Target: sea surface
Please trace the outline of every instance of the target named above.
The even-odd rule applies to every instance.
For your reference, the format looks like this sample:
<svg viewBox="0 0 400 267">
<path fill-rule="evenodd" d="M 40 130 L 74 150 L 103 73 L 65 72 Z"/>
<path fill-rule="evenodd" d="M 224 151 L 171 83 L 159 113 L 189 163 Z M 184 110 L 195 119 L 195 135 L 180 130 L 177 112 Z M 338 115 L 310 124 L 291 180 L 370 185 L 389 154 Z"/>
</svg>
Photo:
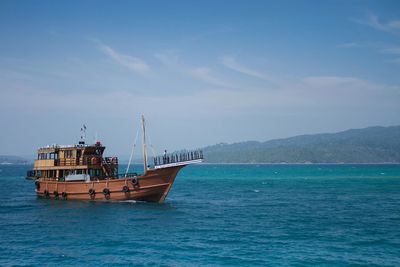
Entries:
<svg viewBox="0 0 400 267">
<path fill-rule="evenodd" d="M 197 165 L 184 168 L 179 174 L 165 203 L 161 204 L 133 202 L 99 203 L 36 199 L 33 182 L 23 179 L 30 166 L 0 166 L 0 266 L 53 266 L 57 265 L 78 266 L 124 266 L 128 265 L 161 266 L 307 266 L 314 265 L 337 266 L 400 266 L 400 165 Z"/>
</svg>

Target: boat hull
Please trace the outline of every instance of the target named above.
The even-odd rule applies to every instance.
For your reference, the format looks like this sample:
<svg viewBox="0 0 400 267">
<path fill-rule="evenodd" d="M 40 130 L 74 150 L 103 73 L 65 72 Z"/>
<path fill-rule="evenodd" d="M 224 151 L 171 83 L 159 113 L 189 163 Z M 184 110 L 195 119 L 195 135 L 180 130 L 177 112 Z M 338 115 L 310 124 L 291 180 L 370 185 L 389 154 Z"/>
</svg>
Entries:
<svg viewBox="0 0 400 267">
<path fill-rule="evenodd" d="M 40 179 L 36 181 L 36 193 L 38 197 L 53 199 L 66 200 L 101 201 L 119 201 L 130 200 L 154 202 L 163 202 L 168 194 L 178 172 L 183 166 L 176 166 L 166 168 L 149 170 L 141 176 L 127 178 L 102 180 L 86 182 L 85 181 L 75 182 L 64 182 L 45 180 Z"/>
</svg>

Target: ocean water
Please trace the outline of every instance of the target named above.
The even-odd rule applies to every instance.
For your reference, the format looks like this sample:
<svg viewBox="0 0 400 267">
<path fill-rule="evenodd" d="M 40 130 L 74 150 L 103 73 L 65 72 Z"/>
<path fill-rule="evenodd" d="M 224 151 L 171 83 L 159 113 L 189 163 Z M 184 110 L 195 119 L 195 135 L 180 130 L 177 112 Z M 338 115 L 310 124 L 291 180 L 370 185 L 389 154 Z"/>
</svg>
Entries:
<svg viewBox="0 0 400 267">
<path fill-rule="evenodd" d="M 400 266 L 400 165 L 198 165 L 184 168 L 179 174 L 166 202 L 161 204 L 127 202 L 107 203 L 59 201 L 36 199 L 33 182 L 24 179 L 25 172 L 31 166 L 0 166 L 0 266 L 40 266 L 44 265 L 91 266 L 95 265 L 110 266 L 142 265 L 147 266 L 196 266 L 200 265 L 221 266 L 277 266 L 305 266 L 314 265 L 341 266 L 345 265 Z"/>
</svg>

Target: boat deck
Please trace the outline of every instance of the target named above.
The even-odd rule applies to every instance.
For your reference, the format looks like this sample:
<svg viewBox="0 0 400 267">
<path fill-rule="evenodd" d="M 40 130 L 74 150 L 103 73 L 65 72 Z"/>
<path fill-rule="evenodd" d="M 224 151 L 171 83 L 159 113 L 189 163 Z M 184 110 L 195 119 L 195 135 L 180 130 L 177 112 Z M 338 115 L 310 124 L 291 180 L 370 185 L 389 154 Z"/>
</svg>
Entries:
<svg viewBox="0 0 400 267">
<path fill-rule="evenodd" d="M 155 166 L 154 165 L 154 169 L 159 169 L 173 167 L 179 166 L 183 166 L 191 164 L 199 163 L 203 162 L 203 159 L 194 159 L 196 160 L 192 160 L 177 162 L 173 163 L 163 164 Z"/>
</svg>

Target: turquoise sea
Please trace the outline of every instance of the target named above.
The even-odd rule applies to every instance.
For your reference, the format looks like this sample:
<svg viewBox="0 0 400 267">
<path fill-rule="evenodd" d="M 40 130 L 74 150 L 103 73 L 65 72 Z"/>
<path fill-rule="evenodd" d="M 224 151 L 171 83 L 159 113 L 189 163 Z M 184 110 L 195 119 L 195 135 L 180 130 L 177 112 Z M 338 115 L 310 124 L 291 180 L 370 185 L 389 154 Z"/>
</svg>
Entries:
<svg viewBox="0 0 400 267">
<path fill-rule="evenodd" d="M 364 266 L 400 266 L 400 165 L 198 165 L 187 167 L 180 172 L 166 202 L 162 204 L 125 202 L 113 203 L 76 202 L 36 199 L 33 182 L 24 179 L 25 172 L 32 166 L 0 166 L 0 266 L 53 266 L 57 265 L 78 266 L 124 266 L 129 265 L 160 266 L 196 266 L 200 265 L 225 266 L 307 266 L 314 265 L 337 266 L 357 265 Z"/>
</svg>

